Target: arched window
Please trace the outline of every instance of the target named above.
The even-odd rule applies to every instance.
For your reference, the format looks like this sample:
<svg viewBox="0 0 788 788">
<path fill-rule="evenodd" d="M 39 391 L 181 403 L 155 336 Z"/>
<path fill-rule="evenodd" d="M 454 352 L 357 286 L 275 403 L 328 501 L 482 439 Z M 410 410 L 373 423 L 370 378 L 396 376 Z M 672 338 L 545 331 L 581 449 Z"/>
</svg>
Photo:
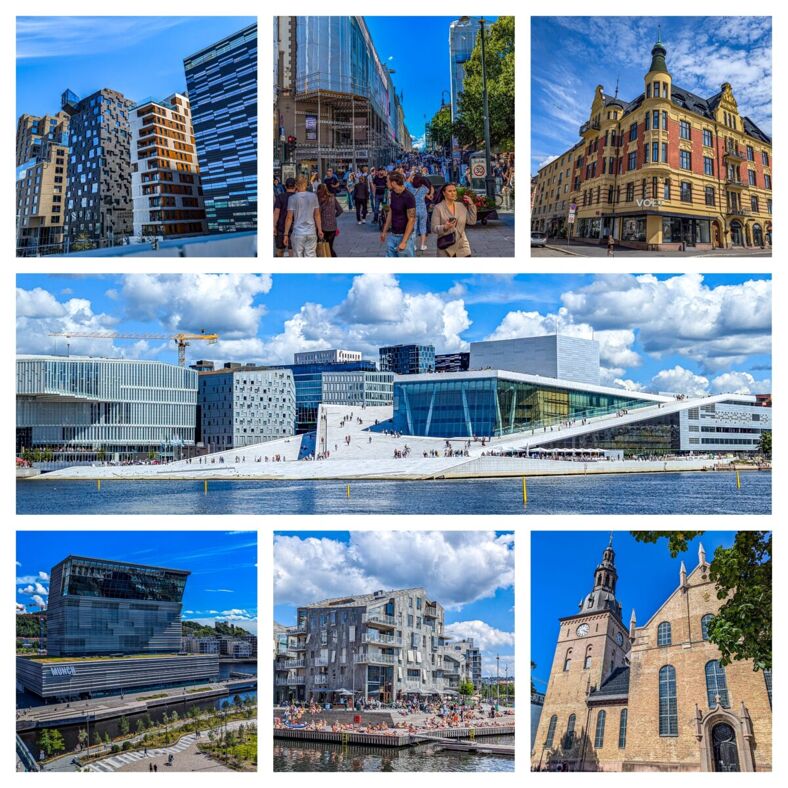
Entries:
<svg viewBox="0 0 788 788">
<path fill-rule="evenodd" d="M 557 724 L 557 715 L 553 715 L 550 719 L 546 738 L 544 747 L 552 747 L 554 738 L 555 731 Z"/>
<path fill-rule="evenodd" d="M 677 719 L 676 675 L 674 667 L 670 665 L 664 665 L 659 672 L 659 736 L 678 736 Z"/>
<path fill-rule="evenodd" d="M 657 634 L 657 646 L 664 646 L 671 645 L 672 641 L 671 632 L 671 624 L 668 622 L 663 622 L 658 625 Z"/>
<path fill-rule="evenodd" d="M 719 695 L 721 705 L 726 708 L 730 707 L 726 679 L 723 667 L 718 660 L 710 660 L 705 667 L 707 695 L 709 709 L 717 705 L 716 697 Z"/>
<path fill-rule="evenodd" d="M 627 723 L 628 715 L 628 711 L 626 707 L 620 711 L 619 733 L 618 748 L 625 748 L 626 746 Z"/>
<path fill-rule="evenodd" d="M 584 669 L 590 669 L 592 662 L 592 646 L 588 644 L 586 651 L 584 663 Z"/>
<path fill-rule="evenodd" d="M 604 739 L 604 734 L 606 713 L 603 709 L 598 712 L 595 736 L 594 746 L 597 750 L 603 747 Z"/>
<path fill-rule="evenodd" d="M 566 734 L 564 740 L 564 749 L 571 749 L 574 743 L 574 731 L 576 718 L 576 714 L 571 714 L 568 720 Z"/>
<path fill-rule="evenodd" d="M 572 655 L 572 648 L 568 648 L 566 654 L 563 668 L 564 672 L 568 671 L 570 667 Z"/>
<path fill-rule="evenodd" d="M 707 614 L 702 617 L 701 622 L 701 632 L 703 641 L 709 639 L 708 631 L 708 627 L 711 622 L 714 618 L 712 614 Z"/>
</svg>

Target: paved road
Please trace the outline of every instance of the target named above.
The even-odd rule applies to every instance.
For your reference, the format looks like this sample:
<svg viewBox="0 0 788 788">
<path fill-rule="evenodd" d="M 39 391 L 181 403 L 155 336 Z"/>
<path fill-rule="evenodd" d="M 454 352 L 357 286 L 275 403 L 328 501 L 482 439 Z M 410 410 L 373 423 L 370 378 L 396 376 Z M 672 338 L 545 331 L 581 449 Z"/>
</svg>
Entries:
<svg viewBox="0 0 788 788">
<path fill-rule="evenodd" d="M 718 249 L 706 251 L 694 251 L 690 250 L 679 252 L 650 251 L 620 248 L 615 250 L 614 257 L 669 257 L 673 258 L 682 257 L 772 257 L 771 250 L 737 248 L 733 249 Z M 531 257 L 607 257 L 607 247 L 587 244 L 579 244 L 573 243 L 568 245 L 562 241 L 556 241 L 545 247 L 531 247 Z"/>
<path fill-rule="evenodd" d="M 366 224 L 358 225 L 354 211 L 348 212 L 345 199 L 340 201 L 345 211 L 338 219 L 339 235 L 333 244 L 338 257 L 385 257 L 386 245 L 380 242 L 378 225 L 372 223 L 372 216 L 370 212 Z M 499 211 L 500 220 L 491 220 L 486 226 L 479 223 L 468 228 L 467 232 L 474 257 L 514 257 L 514 212 Z M 427 237 L 427 252 L 416 251 L 416 257 L 436 257 L 436 236 L 430 233 Z"/>
</svg>

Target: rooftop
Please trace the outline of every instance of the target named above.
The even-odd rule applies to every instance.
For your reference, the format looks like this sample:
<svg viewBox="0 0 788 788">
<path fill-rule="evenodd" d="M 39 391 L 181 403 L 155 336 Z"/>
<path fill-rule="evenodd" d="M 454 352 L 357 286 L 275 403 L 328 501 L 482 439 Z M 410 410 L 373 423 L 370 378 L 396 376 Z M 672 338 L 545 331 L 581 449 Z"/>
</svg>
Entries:
<svg viewBox="0 0 788 788">
<path fill-rule="evenodd" d="M 186 653 L 165 653 L 157 654 L 143 653 L 145 654 L 121 655 L 114 656 L 110 655 L 78 656 L 74 657 L 56 657 L 21 654 L 18 657 L 48 664 L 82 662 L 111 661 L 141 659 L 156 659 L 193 658 L 203 658 L 217 655 Z"/>
<path fill-rule="evenodd" d="M 415 592 L 425 592 L 424 587 L 415 587 L 411 588 L 383 591 L 377 591 L 372 593 L 359 595 L 339 597 L 299 606 L 305 609 L 309 608 L 332 607 L 347 607 L 365 605 L 373 602 L 380 601 L 392 596 L 399 596 Z"/>
<path fill-rule="evenodd" d="M 141 564 L 115 560 L 68 554 L 59 564 L 69 561 L 86 561 L 115 566 L 157 570 L 178 574 L 186 576 L 190 575 L 190 571 L 153 565 Z"/>
<path fill-rule="evenodd" d="M 628 697 L 630 669 L 629 667 L 617 667 L 602 684 L 600 688 L 590 693 L 589 700 L 593 700 L 617 697 Z"/>
</svg>

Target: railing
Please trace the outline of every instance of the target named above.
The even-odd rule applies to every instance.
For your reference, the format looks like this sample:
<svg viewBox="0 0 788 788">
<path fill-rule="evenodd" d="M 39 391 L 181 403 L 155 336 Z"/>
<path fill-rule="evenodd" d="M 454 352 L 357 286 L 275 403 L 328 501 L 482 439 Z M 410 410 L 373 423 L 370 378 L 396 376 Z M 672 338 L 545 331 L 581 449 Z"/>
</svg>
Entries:
<svg viewBox="0 0 788 788">
<path fill-rule="evenodd" d="M 402 638 L 392 635 L 385 635 L 381 634 L 373 635 L 372 632 L 365 632 L 362 637 L 362 642 L 369 644 L 381 644 L 395 646 L 402 646 Z"/>
<path fill-rule="evenodd" d="M 580 136 L 581 136 L 588 131 L 593 130 L 600 130 L 600 125 L 599 121 L 595 120 L 586 122 L 580 126 L 579 132 Z"/>
<path fill-rule="evenodd" d="M 362 623 L 379 623 L 394 627 L 396 625 L 396 621 L 395 617 L 381 614 L 366 614 L 362 616 Z"/>
<path fill-rule="evenodd" d="M 727 215 L 744 217 L 749 215 L 749 212 L 743 209 L 739 208 L 728 208 L 726 211 Z"/>
<path fill-rule="evenodd" d="M 312 661 L 312 665 L 318 667 L 326 667 L 329 663 L 328 658 L 318 657 L 320 658 L 316 658 Z"/>
<path fill-rule="evenodd" d="M 328 683 L 328 677 L 325 675 L 316 675 L 312 677 L 312 683 L 315 685 L 324 685 Z"/>
<path fill-rule="evenodd" d="M 302 657 L 301 659 L 293 659 L 285 661 L 285 668 L 303 668 L 305 661 Z"/>
<path fill-rule="evenodd" d="M 737 178 L 732 178 L 728 177 L 730 178 L 726 178 L 726 184 L 732 186 L 737 186 L 741 187 L 745 185 L 741 179 Z"/>
<path fill-rule="evenodd" d="M 275 686 L 288 686 L 301 685 L 305 683 L 305 678 L 302 676 L 294 676 L 296 677 L 281 678 L 277 677 L 275 680 Z"/>
<path fill-rule="evenodd" d="M 437 607 L 435 606 L 427 605 L 425 608 L 424 615 L 431 617 L 437 617 L 438 613 L 437 612 Z"/>
<path fill-rule="evenodd" d="M 395 655 L 390 655 L 372 652 L 363 652 L 354 657 L 354 664 L 381 664 L 394 665 L 398 663 L 398 657 Z"/>
<path fill-rule="evenodd" d="M 733 158 L 739 159 L 743 161 L 747 157 L 736 147 L 732 146 L 728 146 L 725 150 L 725 154 L 723 155 Z"/>
</svg>

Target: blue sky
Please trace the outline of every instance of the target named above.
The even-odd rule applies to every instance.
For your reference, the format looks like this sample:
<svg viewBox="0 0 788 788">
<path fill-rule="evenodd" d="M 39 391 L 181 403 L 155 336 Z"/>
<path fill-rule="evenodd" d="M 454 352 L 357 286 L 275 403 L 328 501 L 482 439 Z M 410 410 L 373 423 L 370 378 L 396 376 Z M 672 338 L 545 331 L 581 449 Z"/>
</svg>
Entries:
<svg viewBox="0 0 788 788">
<path fill-rule="evenodd" d="M 50 569 L 69 554 L 189 570 L 183 600 L 183 619 L 199 621 L 210 626 L 217 620 L 230 622 L 251 632 L 257 633 L 257 536 L 255 531 L 90 531 L 18 531 L 16 549 L 16 603 L 31 611 L 47 601 Z"/>
<path fill-rule="evenodd" d="M 17 17 L 17 115 L 54 113 L 60 109 L 60 94 L 68 87 L 81 97 L 103 88 L 112 88 L 137 101 L 150 96 L 163 98 L 172 93 L 186 91 L 183 58 L 256 21 L 256 17 L 117 17 Z"/>
<path fill-rule="evenodd" d="M 537 690 L 544 692 L 553 661 L 559 618 L 577 614 L 579 601 L 593 589 L 594 571 L 609 540 L 609 531 L 534 531 L 531 536 L 531 658 L 536 664 L 534 679 Z M 688 550 L 672 560 L 665 539 L 655 544 L 639 544 L 627 531 L 615 531 L 613 543 L 618 579 L 615 595 L 621 604 L 624 623 L 628 627 L 632 609 L 636 611 L 637 625 L 643 626 L 678 586 L 681 560 L 689 573 L 698 565 L 698 544 L 702 542 L 709 562 L 718 546 L 731 547 L 736 532 L 707 532 L 690 542 Z"/>
<path fill-rule="evenodd" d="M 412 587 L 425 587 L 428 594 L 445 607 L 445 632 L 457 639 L 472 637 L 482 651 L 484 675 L 495 674 L 495 655 L 501 656 L 501 676 L 507 664 L 511 676 L 514 672 L 514 536 L 512 532 L 442 531 L 337 531 L 299 532 L 276 532 L 274 536 L 274 620 L 285 625 L 295 625 L 297 606 L 333 597 Z"/>
<path fill-rule="evenodd" d="M 454 275 L 450 274 L 282 275 L 227 274 L 23 275 L 17 277 L 17 352 L 28 354 L 66 354 L 68 340 L 48 336 L 49 332 L 76 331 L 168 334 L 179 331 L 219 333 L 219 344 L 194 343 L 186 358 L 266 364 L 292 363 L 294 352 L 336 347 L 362 351 L 365 358 L 377 359 L 380 345 L 414 342 L 433 343 L 438 353 L 467 350 L 471 341 L 561 333 L 595 339 L 600 343 L 603 383 L 633 389 L 694 394 L 705 392 L 765 393 L 771 390 L 771 281 L 767 274 L 693 275 Z M 175 343 L 165 340 L 108 340 L 71 338 L 69 351 L 74 355 L 157 359 L 176 362 Z"/>
<path fill-rule="evenodd" d="M 532 17 L 532 175 L 553 157 L 560 155 L 579 141 L 578 127 L 588 119 L 596 85 L 603 85 L 606 93 L 613 94 L 619 78 L 619 97 L 631 101 L 644 91 L 643 78 L 651 62 L 651 51 L 660 26 L 667 53 L 666 61 L 675 85 L 707 99 L 716 94 L 723 82 L 730 82 L 741 114 L 748 116 L 767 134 L 771 134 L 772 120 L 771 17 Z"/>
<path fill-rule="evenodd" d="M 425 117 L 428 123 L 441 106 L 442 90 L 448 91 L 443 100 L 450 104 L 449 25 L 458 17 L 405 16 L 395 17 L 369 16 L 364 17 L 381 61 L 397 71 L 392 77 L 397 93 L 404 92 L 405 123 L 414 140 L 424 135 Z M 492 23 L 497 17 L 484 17 Z"/>
</svg>

